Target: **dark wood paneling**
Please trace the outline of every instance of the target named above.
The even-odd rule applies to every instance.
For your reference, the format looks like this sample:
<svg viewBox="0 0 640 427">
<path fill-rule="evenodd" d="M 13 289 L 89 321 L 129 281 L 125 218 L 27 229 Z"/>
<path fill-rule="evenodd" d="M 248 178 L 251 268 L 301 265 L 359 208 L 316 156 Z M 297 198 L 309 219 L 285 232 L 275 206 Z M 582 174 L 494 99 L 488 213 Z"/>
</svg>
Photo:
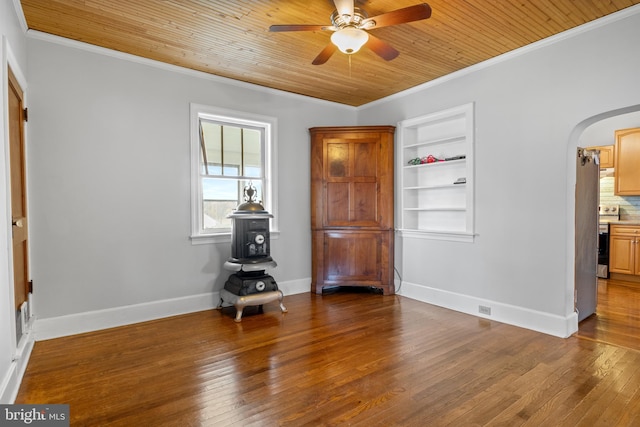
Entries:
<svg viewBox="0 0 640 427">
<path fill-rule="evenodd" d="M 371 286 L 382 286 L 381 276 L 383 243 L 387 243 L 380 232 L 341 232 L 324 232 L 324 251 L 325 255 L 324 264 L 325 271 L 324 280 L 325 285 L 350 283 L 351 284 L 362 284 L 367 283 Z"/>
</svg>

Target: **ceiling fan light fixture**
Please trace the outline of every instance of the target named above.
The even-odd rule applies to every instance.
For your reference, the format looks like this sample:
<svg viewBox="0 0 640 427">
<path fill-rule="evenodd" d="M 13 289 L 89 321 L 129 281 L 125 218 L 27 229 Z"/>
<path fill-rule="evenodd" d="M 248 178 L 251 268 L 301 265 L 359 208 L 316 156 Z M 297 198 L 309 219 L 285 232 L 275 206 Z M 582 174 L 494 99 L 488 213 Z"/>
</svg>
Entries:
<svg viewBox="0 0 640 427">
<path fill-rule="evenodd" d="M 346 27 L 334 32 L 331 37 L 332 43 L 337 46 L 339 50 L 346 54 L 351 54 L 355 53 L 368 41 L 369 37 L 368 33 L 364 30 L 352 27 Z"/>
</svg>

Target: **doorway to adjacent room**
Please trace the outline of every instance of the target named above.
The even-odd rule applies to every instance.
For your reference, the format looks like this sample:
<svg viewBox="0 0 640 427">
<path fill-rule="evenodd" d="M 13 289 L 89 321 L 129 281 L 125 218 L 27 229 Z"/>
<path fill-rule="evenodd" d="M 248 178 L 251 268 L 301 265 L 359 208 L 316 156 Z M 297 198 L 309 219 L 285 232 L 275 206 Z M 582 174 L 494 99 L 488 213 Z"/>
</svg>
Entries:
<svg viewBox="0 0 640 427">
<path fill-rule="evenodd" d="M 600 278 L 593 281 L 595 283 L 596 303 L 595 313 L 585 318 L 578 325 L 576 336 L 583 338 L 640 350 L 640 295 L 640 287 L 622 281 Z M 602 145 L 602 138 L 598 138 L 599 144 L 593 144 L 592 137 L 602 130 L 593 132 L 594 127 L 602 128 L 606 121 L 612 121 L 621 126 L 619 122 L 623 116 L 637 115 L 640 111 L 640 105 L 638 105 L 600 114 L 584 121 L 577 126 L 571 139 L 572 143 L 582 146 L 593 145 Z M 581 229 L 579 224 L 588 213 L 582 212 L 576 200 L 574 219 L 574 233 L 572 237 L 576 243 L 574 261 L 576 265 L 580 262 L 578 255 L 578 234 L 587 231 Z M 579 277 L 576 273 L 574 280 L 575 289 L 579 289 L 578 284 Z M 576 293 L 576 306 L 580 306 L 580 292 Z M 597 256 L 593 255 L 592 259 L 595 270 L 597 262 Z M 580 187 L 580 182 L 576 182 L 576 188 Z M 589 131 L 594 135 L 586 135 Z M 576 181 L 580 177 L 576 174 Z"/>
<path fill-rule="evenodd" d="M 28 316 L 28 298 L 30 291 L 29 266 L 27 206 L 26 185 L 26 161 L 24 123 L 26 116 L 24 105 L 24 93 L 16 77 L 10 68 L 8 68 L 8 103 L 9 137 L 11 204 L 13 273 L 14 287 L 14 305 L 16 317 L 16 343 L 22 337 Z"/>
</svg>

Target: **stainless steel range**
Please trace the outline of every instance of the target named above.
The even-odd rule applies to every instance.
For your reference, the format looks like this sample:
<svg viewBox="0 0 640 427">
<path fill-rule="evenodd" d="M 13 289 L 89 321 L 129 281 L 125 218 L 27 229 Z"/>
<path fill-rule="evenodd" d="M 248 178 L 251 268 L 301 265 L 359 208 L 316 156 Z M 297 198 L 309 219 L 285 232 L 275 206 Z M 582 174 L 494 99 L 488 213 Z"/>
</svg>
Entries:
<svg viewBox="0 0 640 427">
<path fill-rule="evenodd" d="M 620 215 L 619 205 L 599 205 L 599 225 L 598 254 L 597 277 L 602 278 L 609 278 L 609 227 L 610 223 L 619 221 Z"/>
<path fill-rule="evenodd" d="M 615 222 L 620 220 L 620 212 L 619 205 L 600 205 L 598 209 L 599 209 L 599 224 L 607 224 L 611 222 Z"/>
</svg>

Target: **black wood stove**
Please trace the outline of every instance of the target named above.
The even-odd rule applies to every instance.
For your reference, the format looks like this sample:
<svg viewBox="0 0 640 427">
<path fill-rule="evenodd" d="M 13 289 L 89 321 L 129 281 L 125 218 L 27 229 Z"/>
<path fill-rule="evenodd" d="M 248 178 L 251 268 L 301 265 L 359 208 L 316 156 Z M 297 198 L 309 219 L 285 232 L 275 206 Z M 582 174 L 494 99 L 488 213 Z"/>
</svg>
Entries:
<svg viewBox="0 0 640 427">
<path fill-rule="evenodd" d="M 237 311 L 235 321 L 240 323 L 244 306 L 259 306 L 261 310 L 264 303 L 279 300 L 282 313 L 287 311 L 283 304 L 283 295 L 273 277 L 265 272 L 268 268 L 276 268 L 277 264 L 270 255 L 270 242 L 269 219 L 273 217 L 261 204 L 255 201 L 256 189 L 250 183 L 244 190 L 244 203 L 240 204 L 229 216 L 232 220 L 232 247 L 230 259 L 224 264 L 225 270 L 234 271 L 229 277 L 220 293 L 221 297 L 219 308 L 226 302 L 235 306 Z"/>
</svg>

